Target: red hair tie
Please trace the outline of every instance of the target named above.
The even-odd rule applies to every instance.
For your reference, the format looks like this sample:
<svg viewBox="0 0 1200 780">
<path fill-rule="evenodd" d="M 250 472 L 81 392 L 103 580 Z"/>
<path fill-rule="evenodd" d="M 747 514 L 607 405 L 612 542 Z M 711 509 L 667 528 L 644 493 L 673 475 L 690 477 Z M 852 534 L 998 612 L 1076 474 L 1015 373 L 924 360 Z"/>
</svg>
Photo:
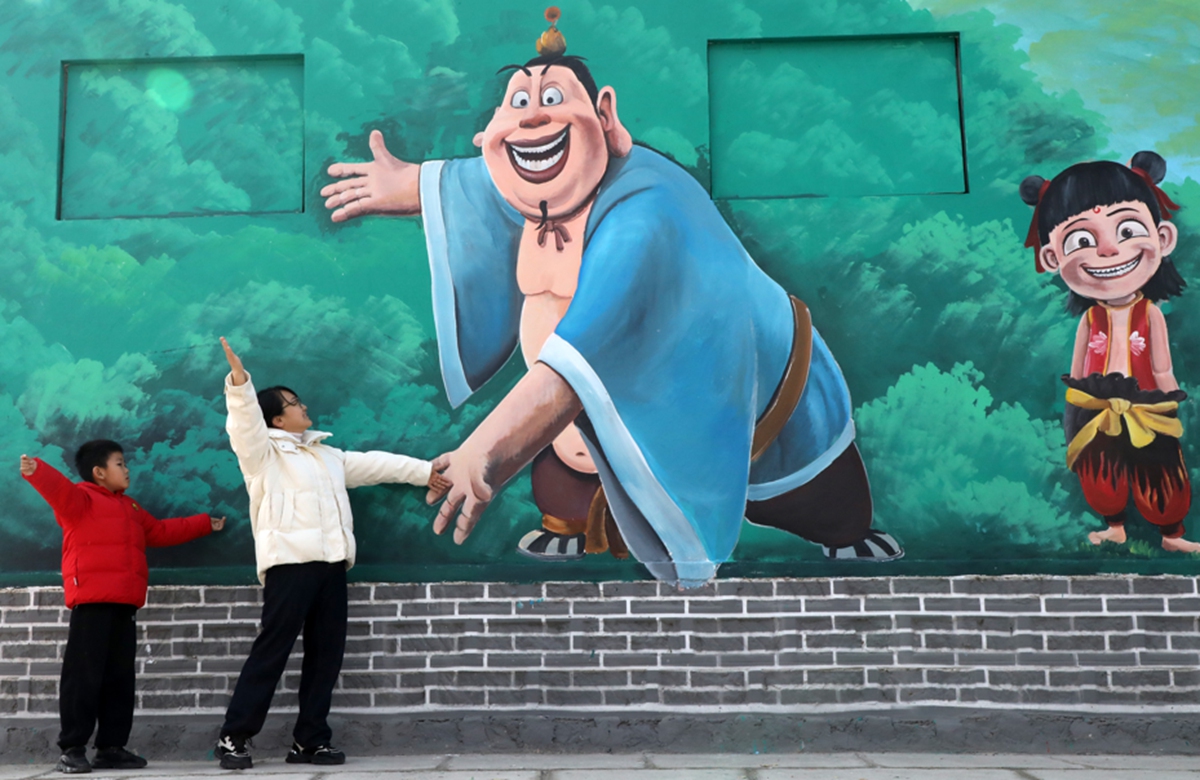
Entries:
<svg viewBox="0 0 1200 780">
<path fill-rule="evenodd" d="M 1038 225 L 1038 221 L 1040 205 L 1043 198 L 1050 185 L 1050 180 L 1044 180 L 1039 190 L 1037 206 L 1035 206 L 1030 226 L 1024 246 L 1035 249 L 1035 265 L 1037 273 L 1042 273 L 1047 270 L 1043 265 L 1040 255 L 1040 251 L 1042 247 Z"/>
<path fill-rule="evenodd" d="M 1181 207 L 1170 199 L 1163 190 L 1159 188 L 1150 175 L 1144 170 L 1140 168 L 1131 166 L 1131 170 L 1145 181 L 1152 191 L 1155 196 L 1162 213 L 1162 218 L 1169 220 L 1172 218 L 1172 211 L 1178 211 Z"/>
</svg>

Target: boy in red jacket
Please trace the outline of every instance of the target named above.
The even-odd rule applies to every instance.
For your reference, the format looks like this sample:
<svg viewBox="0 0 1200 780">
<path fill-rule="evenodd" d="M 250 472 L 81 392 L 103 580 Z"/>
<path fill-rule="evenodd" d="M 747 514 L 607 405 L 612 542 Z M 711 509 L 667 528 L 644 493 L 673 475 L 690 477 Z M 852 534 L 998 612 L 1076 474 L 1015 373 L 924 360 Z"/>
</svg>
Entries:
<svg viewBox="0 0 1200 780">
<path fill-rule="evenodd" d="M 142 768 L 147 761 L 124 748 L 131 730 L 135 698 L 136 610 L 145 604 L 148 580 L 145 547 L 177 545 L 222 529 L 225 518 L 213 518 L 206 514 L 163 520 L 155 519 L 124 492 L 129 487 L 129 473 L 120 444 L 106 439 L 82 444 L 74 459 L 83 482 L 75 484 L 45 462 L 22 455 L 20 472 L 53 508 L 56 520 L 63 530 L 62 566 L 66 606 L 72 609 L 60 683 L 60 747 L 64 751 L 56 769 L 69 773 L 90 772 L 92 768 Z M 85 747 L 98 721 L 95 758 L 89 764 Z"/>
</svg>

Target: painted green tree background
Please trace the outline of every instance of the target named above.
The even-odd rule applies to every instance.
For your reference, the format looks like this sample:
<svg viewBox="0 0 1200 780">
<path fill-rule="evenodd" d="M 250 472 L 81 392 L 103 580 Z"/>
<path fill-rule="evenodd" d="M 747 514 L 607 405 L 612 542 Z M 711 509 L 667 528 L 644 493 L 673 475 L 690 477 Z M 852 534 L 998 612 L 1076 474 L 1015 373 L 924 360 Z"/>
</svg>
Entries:
<svg viewBox="0 0 1200 780">
<path fill-rule="evenodd" d="M 185 0 L 116 0 L 106 3 L 17 1 L 0 4 L 0 264 L 0 463 L 9 463 L 0 522 L 0 569 L 4 583 L 54 582 L 60 534 L 46 505 L 18 478 L 18 456 L 35 453 L 65 472 L 75 447 L 87 438 L 112 437 L 126 443 L 134 472 L 131 493 L 160 516 L 208 510 L 231 517 L 223 535 L 150 554 L 159 581 L 248 581 L 254 574 L 245 491 L 225 435 L 218 336 L 228 336 L 260 385 L 282 383 L 296 388 L 337 447 L 389 449 L 429 458 L 459 443 L 521 373 L 515 363 L 463 408 L 450 411 L 441 387 L 429 300 L 429 275 L 420 220 L 376 218 L 333 226 L 317 194 L 330 161 L 367 158 L 368 131 L 381 128 L 393 154 L 414 161 L 469 155 L 501 87 L 496 68 L 532 57 L 543 5 L 509 0 L 244 0 L 234 5 Z M 726 575 L 1113 570 L 1196 572 L 1200 560 L 1162 554 L 1148 525 L 1131 523 L 1134 540 L 1126 550 L 1090 548 L 1084 533 L 1096 524 L 1064 464 L 1061 385 L 1075 328 L 1061 284 L 1034 273 L 1031 252 L 1021 247 L 1030 214 L 1016 187 L 1031 172 L 1047 176 L 1086 158 L 1126 159 L 1141 147 L 1158 149 L 1172 167 L 1165 189 L 1179 204 L 1182 242 L 1174 257 L 1185 279 L 1196 279 L 1200 242 L 1200 140 L 1189 95 L 1199 74 L 1177 50 L 1200 43 L 1200 12 L 1166 0 L 1153 0 L 1115 19 L 1062 0 L 1078 29 L 1064 29 L 1054 3 L 873 0 L 797 3 L 786 0 L 653 0 L 608 4 L 585 0 L 561 4 L 569 51 L 586 56 L 599 82 L 616 87 L 622 117 L 636 138 L 673 156 L 707 186 L 710 172 L 706 45 L 709 40 L 958 32 L 970 194 L 720 201 L 723 212 L 756 260 L 808 306 L 847 375 L 880 525 L 904 541 L 909 558 L 886 569 L 838 568 L 801 540 L 747 525 Z M 422 492 L 397 486 L 353 492 L 362 579 L 546 579 L 643 577 L 640 566 L 593 555 L 580 565 L 544 565 L 517 557 L 515 542 L 540 521 L 523 474 L 508 487 L 464 547 L 433 535 Z M 94 118 L 64 141 L 89 163 L 64 174 L 64 192 L 113 213 L 170 214 L 181 200 L 211 216 L 57 219 L 63 61 L 230 57 L 304 54 L 303 87 L 234 69 L 208 72 L 182 100 L 137 69 L 127 74 L 99 70 L 71 86 L 113 125 Z M 831 181 L 863 175 L 852 148 L 812 134 L 802 144 L 758 134 L 777 171 L 818 170 Z M 1177 376 L 1188 391 L 1199 376 L 1200 323 L 1185 298 L 1166 306 Z M 801 74 L 773 73 L 770 110 L 800 110 L 831 100 Z M 228 214 L 291 201 L 283 181 L 302 189 L 304 209 L 293 213 Z M 1162 58 L 1093 61 L 1091 51 L 1128 51 L 1161 46 Z M 1183 439 L 1189 465 L 1200 464 L 1195 433 Z M 265 114 L 303 116 L 295 126 L 253 119 Z M 1186 431 L 1198 422 L 1194 403 L 1180 410 Z M 236 165 L 211 162 L 235 148 Z"/>
</svg>

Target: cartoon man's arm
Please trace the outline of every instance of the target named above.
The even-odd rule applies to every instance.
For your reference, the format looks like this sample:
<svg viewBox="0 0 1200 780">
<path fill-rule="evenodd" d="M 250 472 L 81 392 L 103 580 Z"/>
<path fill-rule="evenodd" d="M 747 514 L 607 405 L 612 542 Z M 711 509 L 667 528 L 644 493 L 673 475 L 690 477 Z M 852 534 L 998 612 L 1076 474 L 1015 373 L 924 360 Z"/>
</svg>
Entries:
<svg viewBox="0 0 1200 780">
<path fill-rule="evenodd" d="M 1152 304 L 1147 307 L 1150 336 L 1151 366 L 1154 378 L 1159 389 L 1168 392 L 1180 389 L 1174 376 L 1169 343 L 1169 338 L 1165 318 L 1158 307 Z"/>
<path fill-rule="evenodd" d="M 322 188 L 320 195 L 326 198 L 325 207 L 332 210 L 331 221 L 340 222 L 368 214 L 413 215 L 420 213 L 420 197 L 419 193 L 420 165 L 403 161 L 393 156 L 387 149 L 381 131 L 373 130 L 368 138 L 374 160 L 369 163 L 335 163 L 328 168 L 328 174 L 341 180 Z"/>
<path fill-rule="evenodd" d="M 497 490 L 552 441 L 582 411 L 582 404 L 577 394 L 561 376 L 545 364 L 537 362 L 463 443 L 459 448 L 434 460 L 433 470 L 441 471 L 452 484 L 434 522 L 434 533 L 441 534 L 455 521 L 454 540 L 459 545 L 468 537 Z M 438 496 L 433 490 L 426 499 L 433 504 Z"/>
</svg>

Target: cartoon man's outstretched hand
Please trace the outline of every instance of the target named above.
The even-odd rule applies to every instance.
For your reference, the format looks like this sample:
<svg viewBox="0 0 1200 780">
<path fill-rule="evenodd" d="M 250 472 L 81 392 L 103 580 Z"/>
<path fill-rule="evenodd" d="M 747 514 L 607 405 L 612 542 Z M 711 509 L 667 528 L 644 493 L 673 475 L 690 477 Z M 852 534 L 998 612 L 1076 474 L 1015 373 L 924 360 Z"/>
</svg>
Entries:
<svg viewBox="0 0 1200 780">
<path fill-rule="evenodd" d="M 374 160 L 368 163 L 335 163 L 328 168 L 329 175 L 341 180 L 325 186 L 320 193 L 325 199 L 326 208 L 332 210 L 331 221 L 341 222 L 360 216 L 370 214 L 412 215 L 420 213 L 419 185 L 420 165 L 403 161 L 392 155 L 387 149 L 381 131 L 373 130 L 368 138 Z"/>
</svg>

